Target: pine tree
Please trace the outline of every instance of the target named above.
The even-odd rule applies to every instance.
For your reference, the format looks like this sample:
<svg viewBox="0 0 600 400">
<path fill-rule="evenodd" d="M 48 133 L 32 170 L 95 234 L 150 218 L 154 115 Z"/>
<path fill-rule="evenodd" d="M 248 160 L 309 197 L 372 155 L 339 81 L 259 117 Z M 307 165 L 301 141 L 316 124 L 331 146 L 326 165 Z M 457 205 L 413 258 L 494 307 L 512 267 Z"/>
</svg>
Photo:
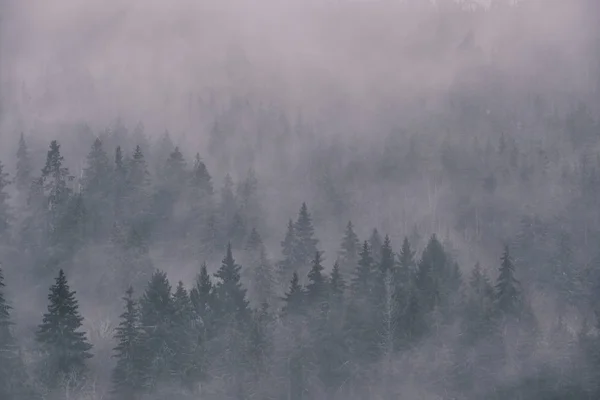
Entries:
<svg viewBox="0 0 600 400">
<path fill-rule="evenodd" d="M 522 310 L 522 301 L 519 281 L 515 277 L 515 268 L 510 255 L 508 246 L 506 244 L 501 260 L 501 264 L 499 274 L 495 288 L 496 290 L 496 310 L 504 317 L 520 317 Z"/>
<path fill-rule="evenodd" d="M 140 146 L 137 145 L 131 159 L 129 159 L 126 168 L 126 212 L 125 216 L 131 221 L 138 222 L 145 216 L 149 209 L 150 193 L 149 194 L 150 178 L 146 161 Z"/>
<path fill-rule="evenodd" d="M 126 195 L 127 179 L 127 172 L 126 165 L 124 161 L 122 151 L 120 146 L 117 146 L 115 151 L 114 166 L 113 176 L 114 178 L 113 186 L 114 196 L 114 202 L 113 206 L 115 219 L 119 220 L 124 213 L 124 199 Z"/>
<path fill-rule="evenodd" d="M 317 251 L 318 240 L 314 236 L 314 230 L 312 222 L 312 218 L 308 210 L 306 203 L 303 203 L 300 209 L 296 223 L 294 225 L 294 233 L 296 239 L 294 249 L 294 259 L 300 268 L 307 267 L 310 263 L 311 259 Z"/>
<path fill-rule="evenodd" d="M 189 202 L 191 206 L 190 214 L 190 221 L 193 231 L 197 232 L 200 227 L 199 233 L 203 232 L 204 228 L 208 221 L 214 210 L 213 198 L 214 196 L 214 191 L 211 177 L 204 162 L 201 159 L 199 154 L 196 154 L 193 168 L 190 175 L 189 192 Z M 201 236 L 198 233 L 196 237 Z"/>
<path fill-rule="evenodd" d="M 16 154 L 17 158 L 16 171 L 15 181 L 17 189 L 21 192 L 24 193 L 28 191 L 32 183 L 32 167 L 28 148 L 23 133 L 21 133 L 19 141 L 18 149 Z"/>
<path fill-rule="evenodd" d="M 6 190 L 7 186 L 11 183 L 9 179 L 8 174 L 4 170 L 4 166 L 0 161 L 0 239 L 6 239 L 11 225 L 12 215 L 8 201 L 9 199 L 9 195 Z"/>
<path fill-rule="evenodd" d="M 409 313 L 411 302 L 417 300 L 412 297 L 416 295 L 414 286 L 415 272 L 415 266 L 414 253 L 411 248 L 408 238 L 405 237 L 398 258 L 398 263 L 396 267 L 396 271 L 393 276 L 393 289 L 392 300 L 394 304 L 394 313 L 393 317 L 394 323 L 394 335 L 396 349 L 405 345 L 411 335 L 410 330 L 411 319 Z"/>
<path fill-rule="evenodd" d="M 493 310 L 495 294 L 494 289 L 479 263 L 476 263 L 470 277 L 466 303 L 463 310 L 464 314 L 463 323 L 465 326 L 465 340 L 468 345 L 487 334 L 491 333 L 491 319 Z"/>
<path fill-rule="evenodd" d="M 83 319 L 78 312 L 79 307 L 75 295 L 75 291 L 71 291 L 62 268 L 55 280 L 55 284 L 50 287 L 48 312 L 44 314 L 42 322 L 39 326 L 35 337 L 43 352 L 43 375 L 48 386 L 52 388 L 64 383 L 68 385 L 73 382 L 76 384 L 84 377 L 87 370 L 86 361 L 93 356 L 90 352 L 92 345 L 88 343 L 85 332 L 80 331 Z"/>
<path fill-rule="evenodd" d="M 140 326 L 140 317 L 138 307 L 133 297 L 133 288 L 130 286 L 123 299 L 125 303 L 125 310 L 120 316 L 121 321 L 115 331 L 114 337 L 117 342 L 117 346 L 113 349 L 115 353 L 113 357 L 117 358 L 117 363 L 112 373 L 112 393 L 114 398 L 118 400 L 134 400 L 140 398 L 141 394 L 146 389 L 146 368 L 144 356 L 144 350 L 142 346 L 142 337 L 143 333 Z"/>
<path fill-rule="evenodd" d="M 339 261 L 340 267 L 344 272 L 345 275 L 351 275 L 357 265 L 358 259 L 358 254 L 360 250 L 360 242 L 357 235 L 354 231 L 354 227 L 351 221 L 349 221 L 346 227 L 339 254 Z"/>
<path fill-rule="evenodd" d="M 254 169 L 250 168 L 245 178 L 238 186 L 236 192 L 237 199 L 239 199 L 240 213 L 242 217 L 250 226 L 261 227 L 263 222 L 261 202 L 260 203 L 258 181 Z"/>
<path fill-rule="evenodd" d="M 162 381 L 168 381 L 170 377 L 170 368 L 174 347 L 172 332 L 174 313 L 174 307 L 171 292 L 171 286 L 165 273 L 157 270 L 153 275 L 140 301 L 141 323 L 143 331 L 143 344 L 146 358 L 145 362 L 149 370 L 149 383 L 153 386 Z"/>
<path fill-rule="evenodd" d="M 343 300 L 344 293 L 346 286 L 344 279 L 340 271 L 339 263 L 337 261 L 333 267 L 331 275 L 329 281 L 329 290 L 332 303 L 340 304 Z"/>
<path fill-rule="evenodd" d="M 273 304 L 276 287 L 276 281 L 271 263 L 267 255 L 267 251 L 257 230 L 253 228 L 249 236 L 245 246 L 248 257 L 248 265 L 251 269 L 252 273 L 251 277 L 252 297 L 256 305 L 260 307 L 264 303 L 272 305 Z"/>
</svg>

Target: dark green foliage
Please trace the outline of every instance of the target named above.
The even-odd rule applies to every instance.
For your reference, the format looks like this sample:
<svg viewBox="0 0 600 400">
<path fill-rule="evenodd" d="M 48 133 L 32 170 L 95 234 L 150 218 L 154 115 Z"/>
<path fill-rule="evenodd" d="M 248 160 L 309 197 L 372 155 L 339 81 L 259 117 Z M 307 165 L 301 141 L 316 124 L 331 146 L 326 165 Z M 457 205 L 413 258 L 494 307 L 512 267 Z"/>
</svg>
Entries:
<svg viewBox="0 0 600 400">
<path fill-rule="evenodd" d="M 131 287 L 126 291 L 126 295 L 123 299 L 125 302 L 125 310 L 120 316 L 121 321 L 115 331 L 114 337 L 117 343 L 114 349 L 114 357 L 118 360 L 112 374 L 112 394 L 115 399 L 130 400 L 134 400 L 140 397 L 147 385 L 147 368 L 143 344 L 143 332 L 140 325 L 140 317 L 137 303 L 133 297 L 133 288 Z"/>
<path fill-rule="evenodd" d="M 36 338 L 42 353 L 42 372 L 45 384 L 51 388 L 61 385 L 73 386 L 78 384 L 84 378 L 87 371 L 86 361 L 93 356 L 90 352 L 92 345 L 88 343 L 85 332 L 80 331 L 83 319 L 79 313 L 77 300 L 75 298 L 75 292 L 70 290 L 65 274 L 61 268 L 54 284 L 50 288 L 48 308 L 36 333 Z"/>
</svg>

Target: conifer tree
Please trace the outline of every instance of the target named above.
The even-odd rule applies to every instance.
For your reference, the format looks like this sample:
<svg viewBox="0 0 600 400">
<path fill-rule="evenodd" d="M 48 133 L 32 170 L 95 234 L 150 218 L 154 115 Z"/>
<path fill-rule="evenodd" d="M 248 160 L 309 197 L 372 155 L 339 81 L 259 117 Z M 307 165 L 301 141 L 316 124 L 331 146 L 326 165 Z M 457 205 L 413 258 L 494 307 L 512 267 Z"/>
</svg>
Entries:
<svg viewBox="0 0 600 400">
<path fill-rule="evenodd" d="M 300 268 L 307 267 L 310 263 L 311 259 L 317 251 L 318 240 L 314 237 L 314 229 L 311 216 L 308 210 L 306 203 L 303 203 L 300 209 L 297 220 L 294 225 L 294 232 L 296 240 L 294 247 L 294 259 Z"/>
<path fill-rule="evenodd" d="M 340 304 L 343 300 L 344 293 L 346 286 L 344 279 L 340 271 L 340 267 L 338 262 L 334 263 L 331 275 L 329 281 L 329 290 L 332 304 Z"/>
<path fill-rule="evenodd" d="M 125 215 L 129 220 L 139 222 L 145 215 L 148 211 L 149 205 L 150 195 L 149 191 L 150 179 L 146 161 L 139 144 L 135 149 L 133 155 L 126 165 L 126 205 L 125 209 L 127 213 Z"/>
<path fill-rule="evenodd" d="M 287 229 L 284 240 L 281 243 L 283 259 L 278 263 L 278 278 L 281 283 L 287 285 L 297 265 L 294 252 L 296 240 L 293 221 L 290 219 L 288 223 Z"/>
<path fill-rule="evenodd" d="M 174 347 L 172 332 L 174 312 L 174 308 L 170 284 L 165 273 L 157 270 L 152 276 L 140 301 L 141 324 L 143 331 L 143 343 L 149 376 L 149 382 L 152 386 L 161 381 L 168 381 L 170 377 L 170 368 Z"/>
<path fill-rule="evenodd" d="M 75 291 L 71 291 L 62 268 L 55 280 L 55 284 L 50 287 L 48 311 L 44 314 L 42 322 L 39 326 L 36 335 L 36 339 L 40 346 L 43 354 L 43 374 L 46 384 L 51 388 L 64 383 L 70 386 L 73 381 L 76 385 L 84 376 L 87 370 L 86 361 L 93 356 L 90 352 L 92 345 L 87 341 L 85 332 L 80 331 L 83 319 L 78 311 L 79 307 L 75 295 Z"/>
<path fill-rule="evenodd" d="M 32 167 L 28 147 L 25 140 L 23 132 L 21 133 L 19 140 L 18 149 L 16 154 L 17 158 L 16 171 L 15 180 L 16 186 L 19 191 L 24 193 L 28 191 L 32 183 Z"/>
<path fill-rule="evenodd" d="M 200 228 L 200 233 L 204 232 L 204 228 L 208 221 L 214 210 L 213 198 L 214 194 L 212 179 L 205 164 L 201 159 L 199 154 L 196 155 L 192 171 L 190 175 L 189 191 L 190 213 L 190 223 L 195 231 Z"/>
<path fill-rule="evenodd" d="M 522 311 L 522 301 L 519 281 L 515 277 L 515 268 L 511 258 L 508 246 L 506 244 L 501 260 L 501 264 L 498 277 L 495 288 L 496 290 L 496 307 L 498 312 L 504 317 L 519 317 Z"/>
<path fill-rule="evenodd" d="M 142 337 L 143 333 L 140 326 L 140 317 L 138 307 L 133 297 L 133 288 L 130 286 L 123 299 L 125 303 L 125 310 L 120 316 L 121 321 L 115 331 L 114 337 L 118 344 L 114 349 L 114 357 L 118 360 L 112 374 L 112 391 L 113 397 L 117 400 L 134 400 L 140 398 L 141 394 L 146 388 L 146 366 L 144 356 L 144 350 L 142 344 Z"/>
<path fill-rule="evenodd" d="M 206 263 L 203 263 L 200 272 L 196 278 L 195 284 L 190 293 L 190 300 L 196 314 L 196 318 L 200 320 L 205 331 L 211 330 L 215 309 L 214 287 L 209 274 L 208 273 Z"/>
<path fill-rule="evenodd" d="M 107 155 L 103 148 L 101 140 L 98 137 L 94 142 L 90 151 L 87 157 L 87 164 L 83 172 L 82 183 L 82 191 L 85 202 L 89 205 L 88 210 L 88 217 L 92 235 L 96 238 L 103 236 L 108 233 L 110 226 L 110 219 L 105 218 L 101 213 L 111 208 L 111 204 L 112 182 L 113 178 L 109 160 Z"/>
<path fill-rule="evenodd" d="M 49 232 L 54 233 L 63 214 L 71 193 L 68 183 L 72 178 L 69 174 L 69 169 L 63 166 L 64 159 L 60 153 L 60 146 L 56 140 L 52 140 L 47 155 L 46 163 L 42 171 L 41 182 L 44 191 L 48 213 Z"/>
<path fill-rule="evenodd" d="M 284 304 L 283 311 L 284 315 L 298 315 L 304 313 L 305 297 L 306 294 L 304 289 L 299 282 L 299 278 L 298 274 L 294 271 L 288 290 L 285 294 L 284 299 Z"/>
<path fill-rule="evenodd" d="M 8 400 L 20 400 L 20 395 L 24 396 L 27 378 L 25 369 L 20 354 L 16 339 L 13 334 L 12 329 L 13 323 L 10 315 L 12 308 L 8 303 L 5 297 L 4 290 L 5 286 L 3 272 L 0 265 L 0 398 Z"/>
<path fill-rule="evenodd" d="M 381 257 L 381 250 L 383 242 L 379 233 L 376 227 L 372 232 L 368 242 L 371 249 L 373 260 L 375 264 L 379 264 Z"/>
<path fill-rule="evenodd" d="M 219 216 L 225 233 L 229 233 L 233 224 L 235 216 L 238 210 L 237 201 L 233 190 L 234 186 L 233 180 L 229 174 L 226 174 L 220 194 L 220 201 L 219 206 L 220 214 Z"/>
<path fill-rule="evenodd" d="M 399 254 L 395 273 L 393 275 L 393 287 L 392 300 L 394 304 L 394 335 L 396 349 L 405 345 L 410 335 L 411 316 L 409 314 L 411 307 L 411 301 L 416 302 L 416 293 L 414 285 L 415 275 L 415 266 L 414 253 L 411 248 L 408 238 L 405 237 Z M 417 305 L 413 302 L 412 306 Z"/>
<path fill-rule="evenodd" d="M 351 287 L 354 299 L 364 301 L 370 299 L 373 287 L 375 269 L 374 271 L 373 265 L 374 261 L 371 254 L 371 249 L 368 242 L 366 240 L 363 244 L 359 257 L 358 265 L 352 278 Z"/>
<path fill-rule="evenodd" d="M 120 219 L 124 212 L 123 207 L 125 206 L 124 199 L 126 195 L 127 179 L 127 171 L 125 162 L 123 158 L 121 147 L 117 146 L 115 151 L 113 175 L 114 179 L 113 185 L 114 197 L 114 201 L 113 205 L 114 211 L 114 216 L 116 219 Z"/>
<path fill-rule="evenodd" d="M 0 161 L 0 239 L 6 239 L 8 235 L 12 217 L 10 206 L 8 202 L 9 198 L 9 194 L 7 192 L 7 186 L 11 183 L 8 175 L 4 170 L 4 165 Z"/>
<path fill-rule="evenodd" d="M 322 265 L 321 257 L 321 253 L 317 251 L 313 260 L 311 269 L 308 274 L 308 278 L 309 282 L 306 288 L 306 298 L 308 303 L 317 306 L 321 304 L 325 301 L 327 292 L 327 282 L 323 272 L 324 269 Z"/>
<path fill-rule="evenodd" d="M 174 346 L 171 361 L 171 374 L 175 376 L 181 383 L 189 387 L 193 383 L 200 368 L 196 368 L 197 364 L 193 356 L 197 354 L 195 348 L 198 343 L 195 329 L 194 312 L 190 298 L 182 282 L 180 281 L 173 295 L 173 306 L 174 310 L 173 319 L 172 337 Z"/>
<path fill-rule="evenodd" d="M 271 263 L 267 255 L 267 251 L 257 230 L 253 228 L 246 243 L 246 251 L 248 255 L 248 265 L 251 269 L 251 277 L 252 297 L 256 305 L 260 307 L 264 303 L 272 305 L 274 300 L 274 296 L 276 288 L 276 281 Z"/>
<path fill-rule="evenodd" d="M 259 190 L 258 181 L 254 169 L 250 168 L 247 173 L 246 177 L 244 179 L 238 186 L 236 190 L 236 196 L 239 202 L 240 212 L 242 217 L 250 226 L 261 227 L 263 222 L 261 204 L 259 196 Z"/>
<path fill-rule="evenodd" d="M 346 227 L 339 254 L 339 264 L 345 275 L 350 276 L 357 266 L 358 258 L 358 254 L 360 251 L 360 242 L 357 235 L 354 231 L 354 227 L 351 221 L 349 221 Z"/>
<path fill-rule="evenodd" d="M 241 266 L 238 265 L 233 257 L 231 243 L 227 247 L 226 254 L 222 262 L 220 269 L 215 273 L 215 277 L 219 280 L 215 287 L 215 292 L 218 311 L 218 318 L 223 321 L 230 320 L 231 317 L 238 322 L 246 322 L 249 315 L 249 305 L 246 299 L 246 292 L 241 283 L 240 276 Z"/>
<path fill-rule="evenodd" d="M 468 282 L 469 286 L 465 305 L 463 310 L 464 314 L 463 323 L 465 326 L 465 341 L 469 344 L 487 334 L 491 333 L 491 318 L 493 315 L 493 309 L 495 297 L 494 287 L 490 283 L 488 278 L 482 269 L 479 263 L 476 263 Z"/>
</svg>

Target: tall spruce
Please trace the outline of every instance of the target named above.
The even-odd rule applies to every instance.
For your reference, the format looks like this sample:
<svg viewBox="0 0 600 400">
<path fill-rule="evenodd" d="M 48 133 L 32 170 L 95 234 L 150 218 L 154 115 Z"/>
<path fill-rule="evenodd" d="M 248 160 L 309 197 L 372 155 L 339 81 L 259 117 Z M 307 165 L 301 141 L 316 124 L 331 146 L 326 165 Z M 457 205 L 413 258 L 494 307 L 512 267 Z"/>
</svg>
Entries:
<svg viewBox="0 0 600 400">
<path fill-rule="evenodd" d="M 11 319 L 11 312 L 12 308 L 6 300 L 4 291 L 5 287 L 3 271 L 0 265 L 0 398 L 8 400 L 19 400 L 25 396 L 25 392 L 27 381 L 26 372 L 21 357 L 17 341 L 13 334 L 12 329 L 13 323 Z"/>
<path fill-rule="evenodd" d="M 29 189 L 32 183 L 32 170 L 33 172 L 31 161 L 27 144 L 23 133 L 21 133 L 19 140 L 18 148 L 16 153 L 17 159 L 16 167 L 15 182 L 17 189 L 21 192 L 26 193 Z"/>
<path fill-rule="evenodd" d="M 300 283 L 298 274 L 294 272 L 287 291 L 284 296 L 284 306 L 282 310 L 285 315 L 298 315 L 303 313 L 305 309 L 304 307 L 305 303 L 305 296 L 306 294 L 304 289 Z"/>
<path fill-rule="evenodd" d="M 312 258 L 317 251 L 318 241 L 315 237 L 313 224 L 311 215 L 308 210 L 306 203 L 302 203 L 297 220 L 294 225 L 295 242 L 294 251 L 294 260 L 300 268 L 307 268 L 310 264 Z"/>
<path fill-rule="evenodd" d="M 165 272 L 157 270 L 152 276 L 140 301 L 141 323 L 143 331 L 143 343 L 149 377 L 149 384 L 153 386 L 160 382 L 169 381 L 171 376 L 170 369 L 174 348 L 172 332 L 174 312 L 174 307 L 171 292 L 171 287 Z"/>
<path fill-rule="evenodd" d="M 8 238 L 9 233 L 9 229 L 11 225 L 12 215 L 9 203 L 9 195 L 7 192 L 7 188 L 11 182 L 10 182 L 8 173 L 5 172 L 2 162 L 0 162 L 0 240 Z"/>
<path fill-rule="evenodd" d="M 327 289 L 327 280 L 323 273 L 322 258 L 321 253 L 317 251 L 312 262 L 312 267 L 308 274 L 308 283 L 306 287 L 306 296 L 308 303 L 316 306 L 320 306 L 326 301 Z"/>
<path fill-rule="evenodd" d="M 287 285 L 291 278 L 293 273 L 297 269 L 297 264 L 295 258 L 295 248 L 296 238 L 293 221 L 290 219 L 288 222 L 286 233 L 283 241 L 280 242 L 283 259 L 278 264 L 278 278 L 280 283 Z"/>
<path fill-rule="evenodd" d="M 228 244 L 225 257 L 222 262 L 220 269 L 215 273 L 215 277 L 219 280 L 215 287 L 216 300 L 218 305 L 218 317 L 222 322 L 234 320 L 238 322 L 246 322 L 249 315 L 249 305 L 246 299 L 246 290 L 242 287 L 240 274 L 241 266 L 237 264 L 233 256 L 231 244 Z"/>
<path fill-rule="evenodd" d="M 111 219 L 104 217 L 103 213 L 112 208 L 111 199 L 113 176 L 108 156 L 104 150 L 101 140 L 98 137 L 94 142 L 90 151 L 87 156 L 86 166 L 83 172 L 82 183 L 82 191 L 86 204 L 88 204 L 88 219 L 90 227 L 90 232 L 93 238 L 105 237 L 109 232 L 111 225 Z"/>
<path fill-rule="evenodd" d="M 68 184 L 73 178 L 69 173 L 69 169 L 63 166 L 64 159 L 60 152 L 60 146 L 56 140 L 53 140 L 47 153 L 46 163 L 42 171 L 41 182 L 44 192 L 48 215 L 48 224 L 49 232 L 53 234 L 58 227 L 59 222 L 63 215 L 71 193 L 71 189 Z"/>
<path fill-rule="evenodd" d="M 339 265 L 345 275 L 350 276 L 356 267 L 358 260 L 358 255 L 360 251 L 360 241 L 354 230 L 354 226 L 350 220 L 346 226 L 339 253 Z"/>
<path fill-rule="evenodd" d="M 501 259 L 501 263 L 499 271 L 499 275 L 495 286 L 496 292 L 496 308 L 502 317 L 520 317 L 523 308 L 520 285 L 519 281 L 515 278 L 515 267 L 511 258 L 508 245 L 505 245 Z"/>
<path fill-rule="evenodd" d="M 171 374 L 183 385 L 190 388 L 195 381 L 199 376 L 200 368 L 193 356 L 197 354 L 196 347 L 198 344 L 198 339 L 194 315 L 194 310 L 189 295 L 182 282 L 180 280 L 173 295 L 173 307 L 174 309 L 172 334 L 173 340 L 173 356 L 171 359 Z"/>
<path fill-rule="evenodd" d="M 36 333 L 36 340 L 40 346 L 43 355 L 42 370 L 42 375 L 46 384 L 51 388 L 64 384 L 70 386 L 77 385 L 87 372 L 87 360 L 92 357 L 91 351 L 92 345 L 87 341 L 86 334 L 81 329 L 83 318 L 79 312 L 79 306 L 75 296 L 75 291 L 71 291 L 62 268 L 55 280 L 55 284 L 50 287 L 48 308 Z"/>
<path fill-rule="evenodd" d="M 114 399 L 119 400 L 132 400 L 139 399 L 146 388 L 147 373 L 144 355 L 144 349 L 142 345 L 142 331 L 140 325 L 140 318 L 138 306 L 133 296 L 133 289 L 130 285 L 123 300 L 125 303 L 125 310 L 120 316 L 121 321 L 115 330 L 114 338 L 117 343 L 115 348 L 113 357 L 117 359 L 117 363 L 112 373 L 112 394 Z"/>
</svg>

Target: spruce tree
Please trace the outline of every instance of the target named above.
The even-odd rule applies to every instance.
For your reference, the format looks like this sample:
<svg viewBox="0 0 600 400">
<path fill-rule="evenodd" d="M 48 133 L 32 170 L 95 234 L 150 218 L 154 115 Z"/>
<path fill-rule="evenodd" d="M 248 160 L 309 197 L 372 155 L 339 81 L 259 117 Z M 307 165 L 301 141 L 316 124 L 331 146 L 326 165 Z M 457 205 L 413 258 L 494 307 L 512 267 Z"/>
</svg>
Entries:
<svg viewBox="0 0 600 400">
<path fill-rule="evenodd" d="M 44 191 L 48 213 L 49 233 L 54 233 L 63 214 L 71 193 L 71 189 L 68 184 L 72 179 L 67 168 L 63 166 L 63 158 L 60 152 L 60 146 L 56 140 L 53 140 L 47 153 L 46 163 L 42 171 L 41 182 Z"/>
<path fill-rule="evenodd" d="M 296 238 L 293 221 L 291 219 L 288 221 L 287 230 L 284 239 L 281 244 L 283 258 L 278 265 L 278 278 L 280 283 L 287 285 L 292 276 L 293 272 L 297 267 L 294 251 L 295 248 Z"/>
<path fill-rule="evenodd" d="M 322 265 L 321 253 L 317 251 L 313 260 L 311 269 L 308 274 L 308 280 L 309 282 L 306 287 L 306 298 L 308 303 L 314 305 L 318 306 L 325 301 L 327 292 L 327 282 L 323 272 L 324 269 Z"/>
<path fill-rule="evenodd" d="M 214 210 L 214 191 L 211 177 L 205 164 L 201 159 L 198 153 L 196 156 L 190 177 L 189 188 L 189 197 L 190 211 L 189 222 L 192 227 L 192 231 L 197 232 L 196 237 L 200 237 L 205 230 L 205 226 L 208 222 L 209 217 L 211 216 Z"/>
<path fill-rule="evenodd" d="M 354 231 L 354 227 L 351 221 L 349 221 L 346 227 L 339 254 L 339 264 L 345 275 L 350 276 L 356 267 L 358 260 L 358 254 L 360 251 L 360 242 L 358 237 Z"/>
<path fill-rule="evenodd" d="M 4 290 L 5 286 L 3 272 L 0 265 L 0 398 L 8 400 L 18 400 L 26 397 L 20 397 L 25 395 L 26 382 L 27 378 L 25 369 L 20 354 L 16 339 L 13 334 L 12 329 L 13 322 L 10 315 L 12 308 L 8 303 L 5 297 Z"/>
<path fill-rule="evenodd" d="M 248 267 L 251 268 L 251 276 L 252 298 L 255 304 L 260 307 L 265 303 L 272 305 L 276 288 L 276 281 L 271 263 L 268 257 L 266 248 L 257 230 L 253 228 L 249 236 L 245 246 L 248 259 Z"/>
<path fill-rule="evenodd" d="M 222 225 L 223 230 L 225 233 L 229 233 L 233 224 L 235 216 L 238 210 L 237 201 L 233 190 L 234 186 L 233 180 L 229 174 L 226 174 L 220 194 L 220 200 L 219 207 L 220 215 L 219 215 Z"/>
<path fill-rule="evenodd" d="M 343 299 L 344 293 L 346 286 L 344 279 L 340 271 L 340 267 L 337 260 L 333 267 L 331 275 L 329 281 L 329 291 L 332 303 L 340 303 Z"/>
<path fill-rule="evenodd" d="M 173 308 L 174 308 L 172 333 L 173 343 L 173 355 L 171 359 L 171 373 L 175 378 L 188 387 L 194 382 L 200 369 L 193 357 L 196 353 L 196 347 L 198 340 L 194 316 L 194 310 L 188 293 L 180 280 L 173 296 Z"/>
<path fill-rule="evenodd" d="M 519 281 L 515 277 L 515 268 L 511 258 L 508 246 L 506 244 L 501 259 L 501 263 L 498 277 L 495 288 L 496 290 L 496 308 L 502 317 L 519 317 L 522 311 L 522 301 Z"/>
<path fill-rule="evenodd" d="M 87 157 L 87 164 L 83 172 L 82 183 L 82 191 L 85 202 L 89 205 L 88 210 L 88 215 L 91 233 L 94 238 L 103 237 L 107 234 L 110 228 L 110 219 L 105 218 L 103 214 L 106 210 L 110 210 L 112 206 L 111 201 L 113 178 L 109 158 L 103 148 L 102 143 L 98 137 L 94 142 L 90 151 Z"/>
<path fill-rule="evenodd" d="M 17 158 L 16 169 L 15 181 L 17 189 L 21 192 L 24 193 L 28 191 L 32 183 L 32 167 L 28 147 L 25 140 L 23 132 L 21 134 L 19 140 L 18 149 L 16 154 Z"/>
<path fill-rule="evenodd" d="M 241 283 L 240 276 L 241 266 L 238 265 L 233 257 L 231 244 L 228 244 L 225 257 L 219 270 L 215 273 L 215 277 L 219 280 L 215 287 L 216 300 L 218 309 L 218 319 L 224 322 L 234 320 L 237 322 L 246 322 L 249 315 L 249 305 L 246 299 L 246 292 Z"/>
<path fill-rule="evenodd" d="M 236 191 L 236 195 L 239 202 L 240 212 L 242 217 L 250 226 L 261 227 L 263 223 L 263 216 L 261 204 L 259 196 L 259 190 L 258 181 L 254 169 L 250 168 L 247 173 L 246 177 L 244 179 L 238 186 Z"/>
<path fill-rule="evenodd" d="M 294 258 L 299 267 L 302 268 L 308 267 L 312 258 L 317 251 L 318 240 L 314 237 L 314 229 L 311 215 L 308 210 L 306 203 L 303 203 L 300 209 L 297 220 L 294 225 L 294 232 L 296 240 L 294 248 Z"/>
<path fill-rule="evenodd" d="M 0 240 L 8 238 L 9 229 L 11 225 L 12 215 L 8 201 L 9 199 L 9 195 L 6 190 L 8 185 L 11 183 L 8 175 L 4 170 L 3 162 L 0 162 Z"/>
<path fill-rule="evenodd" d="M 381 236 L 376 228 L 372 232 L 368 242 L 372 252 L 373 261 L 377 264 L 379 264 L 381 257 L 381 250 L 383 243 Z"/>
<path fill-rule="evenodd" d="M 170 368 L 174 347 L 172 332 L 174 313 L 174 308 L 170 284 L 165 273 L 157 270 L 152 276 L 140 301 L 141 323 L 143 331 L 143 345 L 145 350 L 146 364 L 149 368 L 149 383 L 153 386 L 162 381 L 168 381 L 171 375 Z"/>
<path fill-rule="evenodd" d="M 370 298 L 372 292 L 374 279 L 374 274 L 375 270 L 373 266 L 374 261 L 371 254 L 371 249 L 368 242 L 366 240 L 363 244 L 362 249 L 359 255 L 359 259 L 358 264 L 351 282 L 351 287 L 354 299 L 364 301 Z"/>
<path fill-rule="evenodd" d="M 36 333 L 36 340 L 40 346 L 43 356 L 43 376 L 47 385 L 51 388 L 61 384 L 69 385 L 74 381 L 75 385 L 84 377 L 87 370 L 86 361 L 93 356 L 90 352 L 92 345 L 87 341 L 85 332 L 80 331 L 83 319 L 79 312 L 79 306 L 75 297 L 75 291 L 71 291 L 62 268 L 55 280 L 55 284 L 50 287 L 48 311 L 44 314 L 42 323 L 40 324 Z"/>
<path fill-rule="evenodd" d="M 201 322 L 205 329 L 209 329 L 212 324 L 213 316 L 215 309 L 214 287 L 211 281 L 210 275 L 208 273 L 206 263 L 203 263 L 200 271 L 196 278 L 195 285 L 190 292 L 190 300 L 197 316 Z"/>
<path fill-rule="evenodd" d="M 133 288 L 130 286 L 123 299 L 125 303 L 125 310 L 120 316 L 121 321 L 115 331 L 114 337 L 117 342 L 113 356 L 118 360 L 112 374 L 112 390 L 113 398 L 117 400 L 134 400 L 140 398 L 141 394 L 146 388 L 146 367 L 144 355 L 144 349 L 142 345 L 142 337 L 143 333 L 140 326 L 140 317 L 138 307 L 133 297 Z"/>
<path fill-rule="evenodd" d="M 298 274 L 294 271 L 288 290 L 283 298 L 284 302 L 283 313 L 285 315 L 298 315 L 304 312 L 305 299 L 306 295 L 305 290 L 299 282 L 299 278 Z"/>
</svg>

